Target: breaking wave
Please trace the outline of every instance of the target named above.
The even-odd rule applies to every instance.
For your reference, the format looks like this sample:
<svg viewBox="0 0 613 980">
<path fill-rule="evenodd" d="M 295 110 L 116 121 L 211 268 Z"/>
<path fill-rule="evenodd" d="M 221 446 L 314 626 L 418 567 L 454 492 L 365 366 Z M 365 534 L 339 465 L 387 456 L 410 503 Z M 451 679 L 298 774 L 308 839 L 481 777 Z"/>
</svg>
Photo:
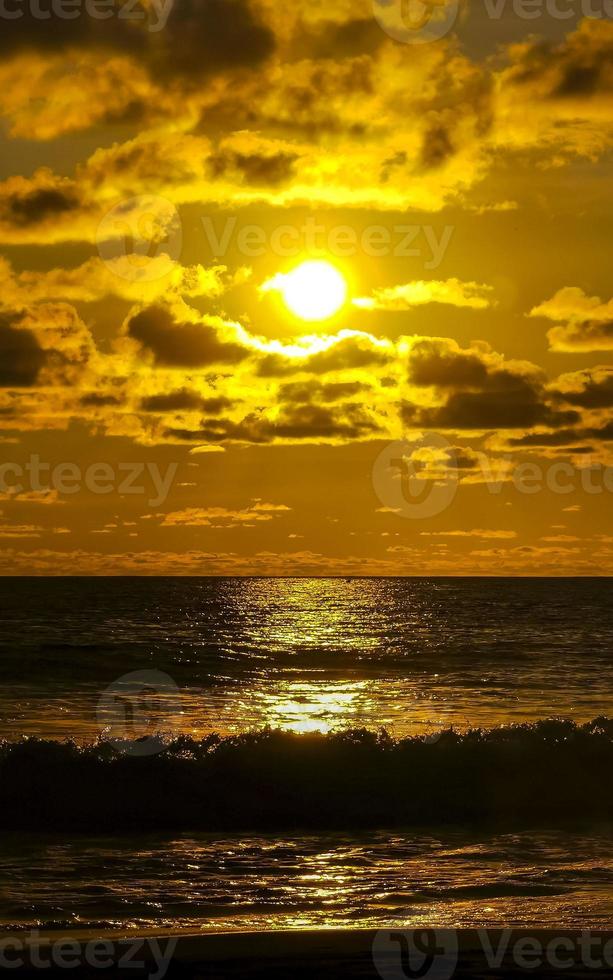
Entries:
<svg viewBox="0 0 613 980">
<path fill-rule="evenodd" d="M 563 719 L 459 733 L 450 730 L 437 737 L 427 736 L 394 740 L 384 731 L 353 730 L 340 733 L 298 735 L 269 729 L 226 737 L 210 735 L 200 741 L 184 736 L 147 745 L 148 754 L 139 754 L 141 742 L 79 744 L 31 738 L 0 743 L 0 825 L 6 828 L 97 830 L 120 833 L 136 829 L 202 829 L 345 828 L 451 824 L 558 825 L 563 821 L 608 820 L 613 812 L 613 720 L 602 717 L 581 726 Z"/>
</svg>

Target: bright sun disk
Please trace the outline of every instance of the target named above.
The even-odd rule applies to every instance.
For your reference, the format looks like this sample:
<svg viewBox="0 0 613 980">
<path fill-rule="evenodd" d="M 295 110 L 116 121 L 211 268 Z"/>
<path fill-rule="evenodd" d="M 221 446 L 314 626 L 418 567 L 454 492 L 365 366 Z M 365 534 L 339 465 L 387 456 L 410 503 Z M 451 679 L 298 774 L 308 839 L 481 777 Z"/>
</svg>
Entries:
<svg viewBox="0 0 613 980">
<path fill-rule="evenodd" d="M 288 273 L 279 277 L 279 290 L 286 305 L 292 313 L 304 320 L 313 321 L 326 319 L 336 313 L 345 302 L 347 293 L 347 284 L 340 272 L 328 262 L 312 260 L 304 262 Z"/>
</svg>

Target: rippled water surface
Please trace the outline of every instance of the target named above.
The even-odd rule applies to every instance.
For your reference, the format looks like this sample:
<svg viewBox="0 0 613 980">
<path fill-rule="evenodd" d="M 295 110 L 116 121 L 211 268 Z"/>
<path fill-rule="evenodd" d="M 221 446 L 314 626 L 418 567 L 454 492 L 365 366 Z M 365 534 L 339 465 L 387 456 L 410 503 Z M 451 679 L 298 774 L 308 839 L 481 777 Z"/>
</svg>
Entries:
<svg viewBox="0 0 613 980">
<path fill-rule="evenodd" d="M 165 929 L 212 930 L 318 926 L 366 926 L 384 923 L 478 927 L 483 925 L 610 926 L 613 909 L 613 852 L 609 829 L 591 833 L 528 833 L 471 837 L 458 833 L 379 833 L 268 837 L 183 836 L 170 838 L 80 838 L 68 840 L 8 836 L 0 846 L 0 924 L 4 927 L 85 928 L 102 930 Z"/>
<path fill-rule="evenodd" d="M 0 735 L 11 738 L 23 733 L 92 738 L 101 732 L 98 704 L 108 686 L 121 691 L 121 679 L 134 670 L 164 671 L 178 688 L 172 705 L 150 701 L 151 725 L 200 735 L 212 729 L 230 733 L 268 725 L 299 731 L 322 730 L 359 725 L 388 728 L 395 735 L 449 726 L 488 725 L 560 715 L 581 720 L 613 712 L 613 607 L 610 580 L 476 579 L 114 579 L 0 580 L 1 666 Z"/>
<path fill-rule="evenodd" d="M 224 579 L 0 580 L 0 735 L 11 740 L 24 735 L 84 739 L 162 730 L 202 735 L 214 729 L 226 734 L 269 725 L 298 732 L 326 731 L 353 726 L 387 727 L 393 735 L 533 720 L 554 715 L 583 720 L 613 712 L 613 609 L 610 580 Z M 493 924 L 610 925 L 613 908 L 613 850 L 609 830 L 501 835 L 465 832 L 355 832 L 349 826 L 343 834 L 303 836 L 41 837 L 7 834 L 0 841 L 0 921 L 4 926 L 112 929 L 173 928 L 212 929 L 383 923 L 481 925 Z M 136 711 L 124 678 L 135 670 L 168 674 L 170 689 L 150 691 Z M 115 718 L 99 713 L 107 691 L 118 712 Z"/>
</svg>

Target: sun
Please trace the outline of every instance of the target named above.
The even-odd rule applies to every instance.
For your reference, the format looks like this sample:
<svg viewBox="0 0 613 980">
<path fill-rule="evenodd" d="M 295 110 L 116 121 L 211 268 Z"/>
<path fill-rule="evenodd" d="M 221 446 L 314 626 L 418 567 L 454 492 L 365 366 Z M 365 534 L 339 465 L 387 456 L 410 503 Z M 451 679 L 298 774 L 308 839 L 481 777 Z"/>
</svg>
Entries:
<svg viewBox="0 0 613 980">
<path fill-rule="evenodd" d="M 273 288 L 279 291 L 288 309 L 296 316 L 306 321 L 317 321 L 326 319 L 334 315 L 344 305 L 347 295 L 347 284 L 341 273 L 331 264 L 322 260 L 310 260 L 302 263 L 287 273 L 279 274 L 268 284 L 268 288 Z"/>
</svg>

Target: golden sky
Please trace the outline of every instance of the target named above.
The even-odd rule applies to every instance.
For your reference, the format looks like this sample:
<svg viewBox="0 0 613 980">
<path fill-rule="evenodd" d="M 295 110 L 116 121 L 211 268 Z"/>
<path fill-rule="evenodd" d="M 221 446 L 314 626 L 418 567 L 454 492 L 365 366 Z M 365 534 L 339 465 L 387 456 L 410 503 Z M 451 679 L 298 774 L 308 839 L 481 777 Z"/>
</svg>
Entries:
<svg viewBox="0 0 613 980">
<path fill-rule="evenodd" d="M 613 569 L 613 366 L 613 304 L 610 273 L 613 22 L 594 0 L 524 6 L 517 0 L 440 4 L 426 13 L 435 37 L 403 29 L 401 4 L 362 0 L 166 0 L 84 0 L 64 10 L 61 0 L 7 0 L 0 38 L 0 479 L 0 571 L 5 574 L 609 574 Z"/>
</svg>

